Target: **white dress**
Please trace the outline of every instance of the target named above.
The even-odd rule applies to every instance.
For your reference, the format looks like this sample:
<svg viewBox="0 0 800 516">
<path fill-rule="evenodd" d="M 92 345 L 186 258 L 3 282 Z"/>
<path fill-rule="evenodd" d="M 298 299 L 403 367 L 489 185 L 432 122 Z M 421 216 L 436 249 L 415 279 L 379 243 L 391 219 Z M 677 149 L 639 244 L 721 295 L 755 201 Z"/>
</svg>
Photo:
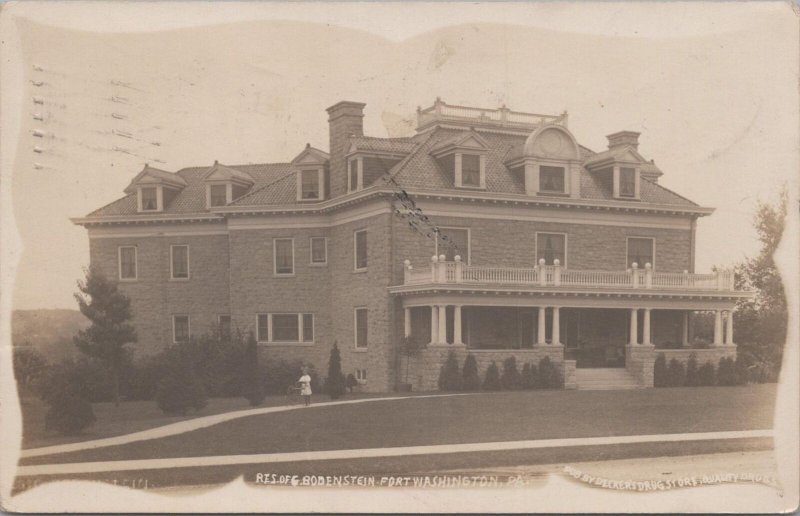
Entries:
<svg viewBox="0 0 800 516">
<path fill-rule="evenodd" d="M 302 384 L 301 389 L 301 395 L 312 395 L 311 385 L 310 387 L 311 380 L 310 376 L 306 374 L 306 375 L 301 376 L 301 378 L 297 381 Z"/>
</svg>

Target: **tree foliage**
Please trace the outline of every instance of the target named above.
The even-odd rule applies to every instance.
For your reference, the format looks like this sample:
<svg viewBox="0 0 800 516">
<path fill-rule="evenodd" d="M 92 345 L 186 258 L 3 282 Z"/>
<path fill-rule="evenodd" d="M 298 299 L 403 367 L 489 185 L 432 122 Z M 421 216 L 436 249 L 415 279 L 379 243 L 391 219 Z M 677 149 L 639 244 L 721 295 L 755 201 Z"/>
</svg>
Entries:
<svg viewBox="0 0 800 516">
<path fill-rule="evenodd" d="M 264 381 L 259 364 L 259 357 L 257 343 L 253 333 L 249 332 L 246 341 L 244 359 L 242 366 L 242 396 L 247 399 L 251 406 L 258 406 L 262 404 L 266 396 Z"/>
<path fill-rule="evenodd" d="M 734 315 L 735 327 L 735 340 L 739 346 L 738 351 L 745 363 L 742 369 L 748 369 L 749 380 L 761 382 L 777 380 L 782 358 L 783 347 L 786 337 L 788 315 L 784 287 L 773 257 L 783 234 L 787 210 L 788 194 L 785 187 L 780 194 L 778 203 L 759 202 L 754 219 L 754 224 L 762 248 L 757 257 L 746 259 L 735 267 L 736 287 L 740 289 L 753 289 L 756 293 L 755 298 L 739 300 Z"/>
<path fill-rule="evenodd" d="M 85 280 L 78 282 L 79 292 L 74 295 L 82 314 L 91 321 L 90 326 L 76 334 L 73 340 L 78 349 L 88 356 L 100 359 L 108 365 L 112 372 L 114 379 L 113 397 L 116 405 L 119 401 L 119 383 L 124 367 L 130 363 L 126 346 L 137 341 L 135 329 L 129 322 L 131 318 L 130 299 L 119 291 L 115 282 L 109 281 L 97 268 L 88 268 Z"/>
<path fill-rule="evenodd" d="M 476 391 L 480 389 L 481 383 L 478 371 L 477 361 L 474 355 L 470 353 L 465 359 L 462 371 L 462 389 L 466 391 Z"/>
</svg>

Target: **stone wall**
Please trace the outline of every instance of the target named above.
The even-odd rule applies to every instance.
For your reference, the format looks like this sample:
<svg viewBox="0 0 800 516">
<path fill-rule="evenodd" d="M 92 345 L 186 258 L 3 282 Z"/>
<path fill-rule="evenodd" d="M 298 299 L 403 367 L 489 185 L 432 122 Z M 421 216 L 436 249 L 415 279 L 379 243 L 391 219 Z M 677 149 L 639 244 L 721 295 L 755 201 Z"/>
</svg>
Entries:
<svg viewBox="0 0 800 516">
<path fill-rule="evenodd" d="M 688 361 L 690 356 L 694 354 L 697 361 L 698 367 L 710 361 L 717 367 L 721 358 L 730 358 L 735 360 L 737 355 L 737 345 L 723 345 L 705 349 L 656 349 L 656 355 L 663 353 L 668 364 L 672 359 L 676 359 L 685 365 Z"/>
<path fill-rule="evenodd" d="M 626 354 L 625 367 L 633 376 L 637 378 L 640 387 L 653 387 L 653 372 L 656 355 L 654 345 L 626 345 Z"/>
</svg>

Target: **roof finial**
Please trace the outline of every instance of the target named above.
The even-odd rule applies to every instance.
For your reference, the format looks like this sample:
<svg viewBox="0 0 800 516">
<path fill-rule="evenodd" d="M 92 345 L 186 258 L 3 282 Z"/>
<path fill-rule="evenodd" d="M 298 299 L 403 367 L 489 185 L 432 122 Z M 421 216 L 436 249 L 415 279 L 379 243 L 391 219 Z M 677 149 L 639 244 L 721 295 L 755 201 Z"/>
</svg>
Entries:
<svg viewBox="0 0 800 516">
<path fill-rule="evenodd" d="M 215 166 L 219 164 L 218 159 L 217 161 L 215 158 L 214 163 Z"/>
<path fill-rule="evenodd" d="M 310 143 L 307 142 L 306 147 L 307 149 L 311 147 Z"/>
</svg>

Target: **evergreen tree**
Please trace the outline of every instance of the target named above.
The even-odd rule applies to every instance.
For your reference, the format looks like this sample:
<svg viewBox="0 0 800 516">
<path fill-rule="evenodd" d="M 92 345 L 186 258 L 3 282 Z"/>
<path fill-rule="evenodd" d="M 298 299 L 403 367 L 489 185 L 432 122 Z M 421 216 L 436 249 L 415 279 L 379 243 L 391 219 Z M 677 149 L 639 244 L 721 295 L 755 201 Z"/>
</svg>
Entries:
<svg viewBox="0 0 800 516">
<path fill-rule="evenodd" d="M 91 321 L 90 326 L 75 335 L 74 342 L 79 350 L 88 356 L 100 359 L 109 367 L 113 376 L 113 398 L 116 407 L 119 403 L 119 391 L 120 379 L 125 368 L 131 366 L 126 345 L 136 342 L 137 338 L 134 328 L 129 322 L 131 318 L 130 300 L 118 290 L 116 283 L 110 281 L 96 268 L 88 268 L 85 281 L 78 281 L 79 292 L 74 295 L 82 314 Z"/>
<path fill-rule="evenodd" d="M 339 399 L 345 392 L 345 377 L 342 372 L 340 352 L 339 351 L 337 342 L 335 340 L 330 353 L 328 368 L 328 373 L 326 381 L 326 389 L 331 399 Z"/>
<path fill-rule="evenodd" d="M 713 363 L 708 361 L 700 367 L 698 371 L 699 385 L 706 386 L 711 386 L 716 385 L 716 374 L 715 367 Z"/>
<path fill-rule="evenodd" d="M 695 386 L 699 385 L 698 367 L 697 362 L 696 355 L 692 352 L 687 362 L 685 386 Z"/>
<path fill-rule="evenodd" d="M 501 388 L 499 372 L 497 365 L 493 360 L 487 370 L 484 381 L 483 385 L 483 389 L 489 391 L 495 391 Z"/>
<path fill-rule="evenodd" d="M 441 373 L 442 375 L 441 390 L 450 391 L 459 391 L 462 387 L 462 377 L 455 352 L 450 351 L 444 365 Z"/>
<path fill-rule="evenodd" d="M 251 406 L 259 406 L 264 400 L 266 396 L 265 386 L 259 365 L 259 359 L 257 343 L 252 331 L 248 334 L 245 345 L 244 360 L 242 367 L 242 396 L 247 399 Z"/>
<path fill-rule="evenodd" d="M 477 362 L 474 355 L 470 353 L 466 358 L 463 366 L 462 385 L 463 390 L 468 391 L 476 391 L 480 390 L 480 383 L 481 385 L 478 369 Z"/>
<path fill-rule="evenodd" d="M 674 358 L 669 361 L 667 374 L 668 378 L 668 386 L 675 387 L 681 387 L 685 385 L 686 377 L 685 369 L 683 363 Z"/>
<path fill-rule="evenodd" d="M 516 361 L 515 357 L 510 357 L 505 359 L 503 365 L 503 373 L 501 379 L 502 388 L 506 390 L 519 390 L 522 386 L 522 379 L 516 365 Z"/>
<path fill-rule="evenodd" d="M 655 361 L 654 366 L 654 387 L 665 387 L 669 385 L 666 357 L 665 357 L 664 353 L 659 353 Z"/>
</svg>

